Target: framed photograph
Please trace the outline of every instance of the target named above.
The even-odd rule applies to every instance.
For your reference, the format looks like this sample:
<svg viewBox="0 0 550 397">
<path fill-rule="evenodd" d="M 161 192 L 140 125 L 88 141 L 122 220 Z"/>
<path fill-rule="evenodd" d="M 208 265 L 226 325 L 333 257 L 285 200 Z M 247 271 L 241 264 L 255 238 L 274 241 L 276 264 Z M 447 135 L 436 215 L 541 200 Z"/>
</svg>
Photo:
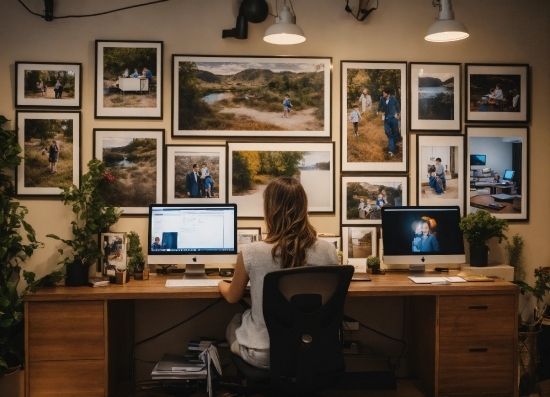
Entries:
<svg viewBox="0 0 550 397">
<path fill-rule="evenodd" d="M 245 137 L 249 138 L 280 137 L 331 137 L 331 80 L 332 58 L 298 57 L 238 57 L 216 56 L 172 55 L 173 87 L 172 137 Z"/>
<path fill-rule="evenodd" d="M 390 176 L 378 176 L 374 177 L 362 176 L 343 176 L 341 179 L 341 188 L 342 192 L 341 203 L 341 222 L 345 225 L 350 225 L 381 224 L 381 208 L 385 206 L 403 206 L 408 205 L 408 178 L 405 176 L 396 177 Z"/>
<path fill-rule="evenodd" d="M 80 111 L 68 112 L 47 112 L 17 111 L 16 116 L 16 129 L 18 133 L 18 142 L 22 149 L 21 157 L 25 160 L 16 168 L 16 195 L 21 196 L 27 195 L 38 196 L 57 196 L 62 192 L 61 187 L 79 186 L 80 182 L 81 132 L 81 115 Z"/>
<path fill-rule="evenodd" d="M 354 266 L 356 273 L 367 273 L 367 268 L 366 261 L 368 256 L 378 256 L 377 247 L 377 240 L 376 227 L 367 227 L 356 226 L 352 227 L 342 227 L 343 261 L 344 266 L 345 264 Z"/>
<path fill-rule="evenodd" d="M 163 195 L 162 173 L 164 136 L 165 130 L 161 129 L 155 130 L 107 129 L 94 129 L 94 156 L 104 162 L 107 169 L 115 178 L 106 198 L 107 204 L 119 207 L 123 210 L 123 215 L 147 214 L 149 205 L 155 203 L 162 203 Z"/>
<path fill-rule="evenodd" d="M 165 172 L 166 178 L 166 203 L 202 203 L 207 197 L 209 203 L 226 203 L 226 145 L 204 145 L 200 146 L 190 145 L 166 145 L 166 168 Z M 198 167 L 196 185 L 194 179 L 195 165 Z"/>
<path fill-rule="evenodd" d="M 126 233 L 108 232 L 110 233 L 101 233 L 100 238 L 101 250 L 103 255 L 101 261 L 100 273 L 104 276 L 115 276 L 116 270 L 126 270 L 127 266 L 127 244 Z"/>
<path fill-rule="evenodd" d="M 466 127 L 468 146 L 467 166 L 469 170 L 469 194 L 467 200 L 468 213 L 472 213 L 480 209 L 486 210 L 496 217 L 505 219 L 509 221 L 528 221 L 529 197 L 529 129 L 525 127 Z"/>
<path fill-rule="evenodd" d="M 530 115 L 529 64 L 465 64 L 465 71 L 466 121 L 491 122 L 528 122 Z"/>
<path fill-rule="evenodd" d="M 82 63 L 24 62 L 15 62 L 15 106 L 19 108 L 57 108 L 76 109 L 81 107 L 82 67 Z"/>
<path fill-rule="evenodd" d="M 341 237 L 339 236 L 319 236 L 318 234 L 318 239 L 327 241 L 332 244 L 333 244 L 335 248 L 337 251 L 341 251 Z"/>
<path fill-rule="evenodd" d="M 271 179 L 278 176 L 293 176 L 299 180 L 307 193 L 310 213 L 334 213 L 335 188 L 334 175 L 334 142 L 264 142 L 260 143 L 242 142 L 228 142 L 228 202 L 238 204 L 238 218 L 263 218 L 263 191 Z"/>
<path fill-rule="evenodd" d="M 238 227 L 237 230 L 238 235 L 237 238 L 237 252 L 240 252 L 242 250 L 242 246 L 248 244 L 255 242 L 260 241 L 262 236 L 260 227 L 247 227 L 249 228 L 242 227 Z"/>
<path fill-rule="evenodd" d="M 163 78 L 162 74 L 163 42 L 159 41 L 107 41 L 95 40 L 96 60 L 95 89 L 95 118 L 133 118 L 162 119 L 162 86 Z"/>
<path fill-rule="evenodd" d="M 424 131 L 435 130 L 439 132 L 444 131 L 461 131 L 461 63 L 409 63 L 409 80 L 410 130 L 415 131 L 420 130 Z"/>
<path fill-rule="evenodd" d="M 361 171 L 406 172 L 408 167 L 407 126 L 407 75 L 406 62 L 381 62 L 341 61 L 341 85 L 342 89 L 341 102 L 341 171 Z"/>
<path fill-rule="evenodd" d="M 461 208 L 461 212 L 464 216 L 464 187 L 465 183 L 464 156 L 465 139 L 464 135 L 428 135 L 416 134 L 417 169 L 416 187 L 417 195 L 417 205 L 424 206 L 442 205 L 447 206 L 456 205 Z"/>
</svg>

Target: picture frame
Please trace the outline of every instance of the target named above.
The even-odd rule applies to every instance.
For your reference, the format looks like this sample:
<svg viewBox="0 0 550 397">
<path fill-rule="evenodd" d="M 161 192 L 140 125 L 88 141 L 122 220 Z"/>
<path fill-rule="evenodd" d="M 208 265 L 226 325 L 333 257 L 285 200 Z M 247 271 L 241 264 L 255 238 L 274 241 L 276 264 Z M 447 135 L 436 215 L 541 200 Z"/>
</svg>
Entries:
<svg viewBox="0 0 550 397">
<path fill-rule="evenodd" d="M 108 232 L 106 233 L 101 233 L 99 243 L 101 248 L 102 256 L 98 269 L 102 274 L 102 276 L 115 276 L 117 271 L 122 271 L 127 269 L 127 234 L 123 232 Z"/>
<path fill-rule="evenodd" d="M 95 95 L 94 112 L 95 118 L 122 118 L 163 119 L 162 89 L 163 77 L 163 41 L 130 41 L 96 40 L 95 45 L 96 64 L 95 71 Z"/>
<path fill-rule="evenodd" d="M 324 240 L 334 245 L 335 249 L 338 251 L 342 251 L 341 246 L 341 237 L 339 236 L 322 236 L 318 235 L 317 238 L 320 240 Z"/>
<path fill-rule="evenodd" d="M 183 55 L 173 54 L 172 59 L 172 137 L 237 137 L 256 138 L 260 137 L 295 138 L 331 137 L 331 113 L 332 57 L 234 56 Z M 291 107 L 284 106 L 285 94 L 293 94 L 289 98 Z M 293 86 L 292 90 L 283 85 L 283 79 Z M 288 114 L 284 107 L 288 107 Z"/>
<path fill-rule="evenodd" d="M 386 206 L 403 206 L 408 205 L 408 176 L 353 176 L 341 176 L 341 223 L 344 225 L 372 225 L 381 224 L 381 207 Z M 382 203 L 377 202 L 379 197 L 383 200 Z"/>
<path fill-rule="evenodd" d="M 529 221 L 529 213 L 530 188 L 529 181 L 529 127 L 513 127 L 507 126 L 505 127 L 467 127 L 466 132 L 468 147 L 467 166 L 470 171 L 469 183 L 470 193 L 467 198 L 467 212 L 472 213 L 480 209 L 486 210 L 496 217 L 512 221 Z M 493 183 L 496 171 L 499 175 L 502 183 Z M 482 165 L 478 160 L 480 155 L 485 155 L 485 160 Z"/>
<path fill-rule="evenodd" d="M 417 173 L 416 200 L 418 206 L 459 206 L 464 216 L 465 189 L 465 168 L 464 164 L 465 140 L 465 135 L 446 135 L 416 134 L 416 141 Z M 440 173 L 438 168 L 442 168 L 444 173 Z"/>
<path fill-rule="evenodd" d="M 110 185 L 111 187 L 106 198 L 106 204 L 119 207 L 123 210 L 122 216 L 129 215 L 146 215 L 150 204 L 163 202 L 163 163 L 164 129 L 93 129 L 94 143 L 93 147 L 94 157 L 101 160 L 105 163 L 106 169 L 116 178 Z"/>
<path fill-rule="evenodd" d="M 258 218 L 263 219 L 263 201 L 262 192 L 269 181 L 274 177 L 282 175 L 293 176 L 299 178 L 307 194 L 310 213 L 334 213 L 335 191 L 334 142 L 228 142 L 228 153 L 227 157 L 228 169 L 228 201 L 238 205 L 238 218 Z M 269 166 L 268 162 L 277 163 L 277 167 Z M 243 179 L 243 174 L 249 176 Z"/>
<path fill-rule="evenodd" d="M 16 129 L 18 133 L 18 142 L 22 149 L 21 155 L 24 160 L 16 167 L 16 196 L 59 196 L 62 191 L 61 187 L 80 186 L 81 134 L 81 111 L 54 112 L 32 111 L 16 111 Z M 51 154 L 50 148 L 55 140 Z"/>
<path fill-rule="evenodd" d="M 341 171 L 376 172 L 404 172 L 408 171 L 407 96 L 407 62 L 366 61 L 341 61 Z M 379 105 L 382 111 L 386 106 L 385 101 L 380 104 L 384 89 L 389 89 L 399 105 L 399 117 L 381 118 L 386 115 L 377 111 Z M 354 106 L 360 107 L 361 118 L 356 125 L 350 119 L 354 110 Z M 391 139 L 385 132 L 386 126 L 391 133 Z"/>
<path fill-rule="evenodd" d="M 377 245 L 377 227 L 351 226 L 343 226 L 342 229 L 343 265 L 352 265 L 355 269 L 355 273 L 367 273 L 367 268 L 366 261 L 368 256 L 378 256 Z"/>
<path fill-rule="evenodd" d="M 47 108 L 70 109 L 77 109 L 81 108 L 82 91 L 82 63 L 31 62 L 18 62 L 15 62 L 15 108 Z"/>
<path fill-rule="evenodd" d="M 435 131 L 439 132 L 448 131 L 461 131 L 461 86 L 461 63 L 437 63 L 425 62 L 421 63 L 411 62 L 409 66 L 409 87 L 410 131 Z"/>
<path fill-rule="evenodd" d="M 226 203 L 227 184 L 226 159 L 226 145 L 166 145 L 165 150 L 165 168 L 166 182 L 165 180 L 166 192 L 165 199 L 166 203 L 203 203 L 208 196 L 208 203 Z M 188 173 L 192 171 L 192 164 L 199 164 L 201 174 L 199 180 L 199 192 L 201 197 L 195 198 L 187 196 L 186 177 Z M 202 178 L 203 162 L 207 162 L 208 171 L 211 177 L 206 191 L 204 188 L 204 178 Z"/>
<path fill-rule="evenodd" d="M 247 244 L 252 244 L 250 243 L 261 241 L 262 237 L 261 228 L 259 227 L 237 227 L 237 252 L 241 252 L 243 246 Z"/>
<path fill-rule="evenodd" d="M 465 65 L 465 94 L 466 122 L 509 122 L 526 123 L 530 121 L 530 76 L 528 64 L 477 64 L 471 63 Z M 491 90 L 497 91 L 491 96 Z"/>
</svg>

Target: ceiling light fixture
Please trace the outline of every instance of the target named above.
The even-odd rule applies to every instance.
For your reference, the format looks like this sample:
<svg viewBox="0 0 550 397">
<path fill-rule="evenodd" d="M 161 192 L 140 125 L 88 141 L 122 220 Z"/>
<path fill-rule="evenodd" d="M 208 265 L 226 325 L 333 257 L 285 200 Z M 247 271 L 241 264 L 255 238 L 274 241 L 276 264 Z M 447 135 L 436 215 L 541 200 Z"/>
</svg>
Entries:
<svg viewBox="0 0 550 397">
<path fill-rule="evenodd" d="M 306 40 L 305 36 L 301 28 L 296 25 L 296 16 L 286 5 L 286 0 L 285 0 L 282 11 L 276 18 L 276 23 L 267 29 L 264 36 L 264 41 L 272 44 L 285 45 L 299 44 Z M 292 8 L 292 2 L 290 2 Z"/>
<path fill-rule="evenodd" d="M 452 10 L 451 0 L 432 0 L 432 4 L 434 7 L 439 6 L 439 11 L 438 20 L 430 26 L 425 37 L 425 41 L 440 42 L 444 42 L 461 40 L 467 38 L 469 34 L 466 27 L 461 22 L 454 20 L 454 14 Z"/>
</svg>

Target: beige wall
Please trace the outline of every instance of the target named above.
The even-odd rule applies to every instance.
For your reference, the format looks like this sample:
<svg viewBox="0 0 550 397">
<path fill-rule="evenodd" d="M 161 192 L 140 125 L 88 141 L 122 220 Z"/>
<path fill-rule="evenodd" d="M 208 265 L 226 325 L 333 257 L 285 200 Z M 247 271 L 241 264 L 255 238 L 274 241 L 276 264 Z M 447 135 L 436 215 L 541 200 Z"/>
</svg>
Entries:
<svg viewBox="0 0 550 397">
<path fill-rule="evenodd" d="M 530 178 L 530 222 L 511 223 L 509 235 L 520 233 L 526 240 L 526 266 L 531 281 L 534 267 L 549 264 L 550 254 L 549 234 L 550 212 L 548 208 L 550 164 L 549 148 L 550 102 L 550 3 L 545 0 L 454 0 L 455 17 L 467 25 L 470 33 L 469 39 L 452 43 L 429 43 L 423 40 L 426 30 L 437 16 L 437 9 L 432 7 L 430 0 L 381 0 L 378 8 L 364 22 L 358 22 L 344 11 L 344 1 L 312 0 L 293 0 L 299 24 L 307 36 L 305 44 L 286 47 L 263 43 L 263 32 L 273 21 L 272 17 L 260 24 L 250 24 L 248 40 L 221 39 L 221 30 L 234 27 L 238 0 L 172 0 L 164 3 L 91 18 L 54 20 L 50 23 L 30 14 L 16 1 L 2 2 L 0 21 L 0 67 L 4 78 L 0 79 L 0 113 L 11 119 L 14 128 L 14 62 L 19 61 L 58 62 L 81 62 L 83 67 L 82 134 L 82 165 L 92 159 L 92 128 L 166 128 L 166 144 L 182 142 L 171 138 L 171 54 L 330 56 L 333 60 L 332 91 L 332 135 L 338 155 L 340 146 L 340 60 L 484 63 L 530 63 L 531 69 Z M 94 43 L 95 39 L 110 40 L 159 40 L 164 42 L 163 120 L 94 120 Z M 69 237 L 71 212 L 56 199 L 20 200 L 30 211 L 28 220 L 46 246 L 29 260 L 25 267 L 40 276 L 54 269 L 59 259 L 56 241 L 44 237 L 48 232 Z M 93 13 L 138 3 L 133 0 L 56 1 L 54 15 Z M 335 216 L 313 216 L 312 221 L 320 232 L 340 234 L 339 203 L 339 169 L 337 165 L 336 174 L 337 196 Z M 136 230 L 145 242 L 147 237 L 146 217 L 125 217 L 112 229 L 120 231 Z M 410 175 L 416 175 L 414 135 L 410 136 Z M 504 250 L 493 243 L 490 260 L 505 260 Z M 35 12 L 42 13 L 43 0 L 25 0 L 26 4 Z M 263 226 L 260 221 L 239 221 L 239 226 Z M 411 183 L 410 203 L 415 203 L 415 183 Z"/>
</svg>

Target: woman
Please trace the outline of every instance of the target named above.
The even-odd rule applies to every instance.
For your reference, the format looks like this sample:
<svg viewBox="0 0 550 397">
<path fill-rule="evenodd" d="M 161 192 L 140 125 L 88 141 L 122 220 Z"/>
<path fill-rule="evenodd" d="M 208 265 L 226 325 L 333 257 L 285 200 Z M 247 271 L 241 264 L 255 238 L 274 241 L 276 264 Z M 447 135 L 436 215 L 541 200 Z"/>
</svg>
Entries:
<svg viewBox="0 0 550 397">
<path fill-rule="evenodd" d="M 368 89 L 364 88 L 360 97 L 359 98 L 359 102 L 361 103 L 362 107 L 362 113 L 364 113 L 368 110 L 370 111 L 372 108 L 372 99 L 370 95 L 368 93 Z"/>
<path fill-rule="evenodd" d="M 57 172 L 57 166 L 59 150 L 59 146 L 57 144 L 55 140 L 52 140 L 49 149 L 49 154 L 50 172 L 53 173 Z"/>
<path fill-rule="evenodd" d="M 314 227 L 309 223 L 307 211 L 308 205 L 306 193 L 301 185 L 296 179 L 289 177 L 277 177 L 270 182 L 264 192 L 264 218 L 268 231 L 265 240 L 243 246 L 237 258 L 234 275 L 230 284 L 223 282 L 219 283 L 220 292 L 229 303 L 237 303 L 242 297 L 250 280 L 251 308 L 242 313 L 237 314 L 231 321 L 225 333 L 232 353 L 239 355 L 246 362 L 257 367 L 268 368 L 270 363 L 269 348 L 269 337 L 262 311 L 263 277 L 268 273 L 284 268 L 312 265 L 338 265 L 337 255 L 333 245 L 326 241 L 317 239 Z"/>
<path fill-rule="evenodd" d="M 428 221 L 423 218 L 420 222 L 419 229 L 417 228 L 413 242 L 413 252 L 439 252 L 439 245 L 435 235 L 431 233 L 430 226 Z"/>
</svg>

